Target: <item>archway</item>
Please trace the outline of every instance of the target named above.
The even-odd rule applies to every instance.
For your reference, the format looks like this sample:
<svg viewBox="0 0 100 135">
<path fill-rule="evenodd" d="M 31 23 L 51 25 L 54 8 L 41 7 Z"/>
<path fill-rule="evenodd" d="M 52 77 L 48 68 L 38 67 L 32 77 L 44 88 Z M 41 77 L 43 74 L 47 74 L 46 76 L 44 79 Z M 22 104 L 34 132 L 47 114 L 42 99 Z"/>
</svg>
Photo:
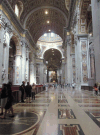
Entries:
<svg viewBox="0 0 100 135">
<path fill-rule="evenodd" d="M 47 82 L 60 82 L 60 78 L 61 78 L 59 74 L 60 69 L 62 62 L 62 56 L 59 50 L 52 48 L 48 50 L 44 53 L 44 63 L 46 64 L 47 68 Z"/>
</svg>

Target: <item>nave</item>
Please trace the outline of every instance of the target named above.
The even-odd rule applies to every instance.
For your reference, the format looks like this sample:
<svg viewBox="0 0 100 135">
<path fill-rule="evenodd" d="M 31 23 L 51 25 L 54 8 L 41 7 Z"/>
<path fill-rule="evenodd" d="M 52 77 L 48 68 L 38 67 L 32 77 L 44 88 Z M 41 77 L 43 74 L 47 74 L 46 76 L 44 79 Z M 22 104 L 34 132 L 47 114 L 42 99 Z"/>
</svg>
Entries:
<svg viewBox="0 0 100 135">
<path fill-rule="evenodd" d="M 54 87 L 50 88 L 46 91 L 44 91 L 36 95 L 36 100 L 35 100 L 31 103 L 18 103 L 14 105 L 13 105 L 15 117 L 10 119 L 8 114 L 6 118 L 7 119 L 0 119 L 0 135 L 51 135 L 100 135 L 100 96 L 95 96 L 92 91 L 82 90 L 81 90 L 77 88 L 74 90 L 71 88 L 66 88 L 62 89 L 58 86 L 56 90 Z"/>
</svg>

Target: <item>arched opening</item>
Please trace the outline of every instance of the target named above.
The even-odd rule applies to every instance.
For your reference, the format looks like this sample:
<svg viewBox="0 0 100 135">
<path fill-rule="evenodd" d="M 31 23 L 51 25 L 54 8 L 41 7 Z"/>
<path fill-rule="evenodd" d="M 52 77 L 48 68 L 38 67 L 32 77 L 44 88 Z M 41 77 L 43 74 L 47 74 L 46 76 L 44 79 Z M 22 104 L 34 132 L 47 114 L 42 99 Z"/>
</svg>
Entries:
<svg viewBox="0 0 100 135">
<path fill-rule="evenodd" d="M 44 83 L 49 82 L 56 82 L 60 83 L 61 81 L 61 71 L 62 59 L 64 59 L 62 44 L 63 43 L 62 38 L 57 34 L 53 32 L 55 31 L 51 31 L 47 33 L 45 33 L 38 39 L 37 44 L 37 50 L 38 48 L 37 52 L 38 60 L 39 58 L 42 64 L 43 61 L 43 69 L 42 67 L 40 63 L 38 62 L 37 61 L 36 68 L 36 72 L 37 82 L 42 82 Z M 40 68 L 42 70 L 43 70 L 43 75 L 38 76 L 40 75 L 39 74 L 41 74 Z M 41 76 L 43 76 L 43 77 L 42 81 L 41 80 Z M 40 73 L 39 72 L 40 70 Z"/>
<path fill-rule="evenodd" d="M 60 82 L 61 81 L 60 78 L 61 78 L 59 72 L 60 72 L 60 68 L 62 63 L 62 56 L 59 50 L 52 48 L 48 50 L 44 53 L 44 62 L 47 67 L 47 82 Z"/>
<path fill-rule="evenodd" d="M 13 38 L 11 38 L 10 43 L 9 47 L 10 45 L 9 52 L 9 61 L 8 74 L 8 79 L 11 83 L 12 82 L 13 85 L 13 79 L 15 75 L 15 67 L 14 69 L 15 65 L 15 61 L 16 49 L 15 40 L 14 42 Z"/>
</svg>

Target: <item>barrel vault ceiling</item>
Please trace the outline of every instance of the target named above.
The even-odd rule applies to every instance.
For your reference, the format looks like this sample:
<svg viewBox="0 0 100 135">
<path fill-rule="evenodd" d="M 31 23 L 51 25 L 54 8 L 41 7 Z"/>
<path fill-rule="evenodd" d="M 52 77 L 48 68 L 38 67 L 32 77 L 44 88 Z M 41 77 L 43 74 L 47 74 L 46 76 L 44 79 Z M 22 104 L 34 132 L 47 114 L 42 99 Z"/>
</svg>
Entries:
<svg viewBox="0 0 100 135">
<path fill-rule="evenodd" d="M 70 0 L 67 0 L 67 6 L 66 5 L 65 0 L 24 0 L 20 0 L 23 4 L 23 11 L 20 18 L 21 24 L 25 27 L 23 28 L 28 29 L 33 38 L 35 42 L 36 43 L 40 36 L 41 36 L 45 33 L 50 32 L 49 30 L 50 30 L 55 33 L 59 35 L 59 36 L 63 38 L 63 28 L 66 27 L 67 23 L 68 13 L 68 6 Z M 49 14 L 45 14 L 46 10 L 48 13 Z M 49 23 L 46 22 L 49 21 Z"/>
</svg>

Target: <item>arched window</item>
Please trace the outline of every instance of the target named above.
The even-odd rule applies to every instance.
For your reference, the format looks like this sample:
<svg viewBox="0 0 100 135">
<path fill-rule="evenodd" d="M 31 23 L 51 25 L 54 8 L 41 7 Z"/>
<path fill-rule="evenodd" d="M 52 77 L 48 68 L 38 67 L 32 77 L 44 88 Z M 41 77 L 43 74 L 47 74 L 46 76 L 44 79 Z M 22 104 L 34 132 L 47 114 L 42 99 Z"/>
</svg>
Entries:
<svg viewBox="0 0 100 135">
<path fill-rule="evenodd" d="M 18 1 L 15 6 L 15 14 L 16 14 L 19 19 L 23 11 L 23 3 L 20 1 Z"/>
<path fill-rule="evenodd" d="M 19 16 L 19 9 L 17 3 L 15 6 L 15 13 L 17 16 L 18 18 Z"/>
</svg>

